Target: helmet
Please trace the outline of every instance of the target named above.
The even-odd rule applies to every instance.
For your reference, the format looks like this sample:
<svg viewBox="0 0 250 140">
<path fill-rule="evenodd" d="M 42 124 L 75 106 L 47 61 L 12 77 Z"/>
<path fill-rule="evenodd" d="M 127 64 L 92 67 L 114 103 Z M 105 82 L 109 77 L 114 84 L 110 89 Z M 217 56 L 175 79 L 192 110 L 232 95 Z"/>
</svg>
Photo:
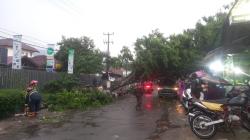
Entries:
<svg viewBox="0 0 250 140">
<path fill-rule="evenodd" d="M 196 71 L 195 74 L 198 75 L 196 76 L 200 78 L 206 76 L 206 73 L 202 70 L 198 70 L 200 71 Z"/>
<path fill-rule="evenodd" d="M 191 73 L 189 77 L 191 79 L 196 79 L 197 78 L 197 74 L 195 73 Z"/>
<path fill-rule="evenodd" d="M 38 84 L 38 81 L 36 80 L 32 80 L 30 83 L 30 85 L 34 85 Z"/>
</svg>

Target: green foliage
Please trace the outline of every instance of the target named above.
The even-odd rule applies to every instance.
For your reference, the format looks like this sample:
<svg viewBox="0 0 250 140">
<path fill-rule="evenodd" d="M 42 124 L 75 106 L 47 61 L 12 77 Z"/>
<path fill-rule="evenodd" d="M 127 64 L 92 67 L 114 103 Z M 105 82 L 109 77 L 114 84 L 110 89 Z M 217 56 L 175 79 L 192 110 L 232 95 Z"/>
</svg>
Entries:
<svg viewBox="0 0 250 140">
<path fill-rule="evenodd" d="M 61 68 L 65 71 L 67 71 L 68 59 L 68 50 L 71 48 L 75 50 L 74 61 L 74 73 L 78 73 L 76 74 L 83 73 L 96 73 L 101 71 L 103 67 L 103 65 L 102 64 L 104 55 L 97 49 L 95 49 L 94 41 L 89 38 L 84 36 L 85 37 L 77 38 L 67 38 L 63 37 L 62 40 L 58 45 L 60 45 L 60 49 L 55 56 L 55 57 L 63 63 L 63 68 Z"/>
<path fill-rule="evenodd" d="M 169 37 L 165 37 L 157 29 L 147 36 L 143 36 L 142 38 L 138 38 L 135 44 L 135 48 L 136 58 L 133 64 L 133 70 L 137 78 L 144 79 L 152 79 L 160 77 L 167 77 L 174 80 L 178 77 L 186 74 L 198 69 L 198 68 L 202 67 L 201 62 L 202 58 L 210 51 L 220 46 L 221 42 L 222 30 L 223 24 L 226 18 L 227 13 L 222 13 L 220 12 L 213 16 L 203 17 L 196 25 L 195 29 L 189 29 L 180 34 L 174 35 L 170 35 Z"/>
<path fill-rule="evenodd" d="M 112 67 L 115 68 L 121 68 L 122 66 L 122 61 L 117 57 L 111 57 L 110 62 Z"/>
<path fill-rule="evenodd" d="M 15 113 L 19 112 L 23 109 L 24 103 L 24 96 L 23 91 L 11 89 L 4 89 L 0 90 L 0 119 L 3 118 L 7 117 L 14 114 Z"/>
<path fill-rule="evenodd" d="M 194 40 L 194 46 L 197 47 L 202 55 L 205 55 L 210 51 L 220 46 L 222 42 L 221 37 L 222 39 L 222 30 L 227 14 L 228 13 L 222 13 L 220 12 L 216 14 L 217 15 L 207 17 L 203 17 L 196 25 L 194 35 L 193 34 Z"/>
<path fill-rule="evenodd" d="M 137 39 L 135 46 L 136 55 L 136 59 L 134 65 L 135 70 L 136 74 L 140 76 L 140 78 L 144 78 L 148 79 L 158 77 L 163 75 L 166 76 L 171 76 L 171 77 L 180 70 L 180 65 L 186 61 L 181 62 L 181 60 L 183 56 L 181 55 L 183 50 L 189 48 L 184 48 L 182 45 L 181 36 L 170 36 L 170 40 L 172 41 L 168 41 L 168 39 L 164 37 L 162 33 L 160 33 L 156 30 L 151 34 L 140 39 Z M 189 52 L 191 49 L 190 47 Z"/>
<path fill-rule="evenodd" d="M 61 78 L 63 79 L 52 81 L 48 83 L 44 86 L 43 91 L 47 93 L 55 93 L 62 92 L 64 90 L 70 91 L 79 86 L 79 80 L 77 79 L 73 76 L 69 75 L 66 75 Z"/>
<path fill-rule="evenodd" d="M 67 92 L 69 91 L 64 91 L 60 93 L 54 94 L 49 94 L 45 100 L 45 103 L 48 105 L 49 109 L 49 110 L 54 111 L 54 110 L 59 111 L 70 109 L 82 109 L 82 110 L 86 109 L 90 107 L 97 107 L 110 103 L 112 100 L 113 99 L 109 96 L 103 93 L 96 91 L 92 90 L 94 91 L 89 92 L 81 91 L 75 91 Z"/>
<path fill-rule="evenodd" d="M 122 50 L 120 52 L 120 56 L 119 54 L 118 59 L 120 59 L 121 63 L 123 68 L 125 68 L 127 74 L 128 69 L 129 70 L 131 70 L 131 65 L 133 61 L 133 56 L 130 50 L 127 46 L 123 46 Z"/>
</svg>

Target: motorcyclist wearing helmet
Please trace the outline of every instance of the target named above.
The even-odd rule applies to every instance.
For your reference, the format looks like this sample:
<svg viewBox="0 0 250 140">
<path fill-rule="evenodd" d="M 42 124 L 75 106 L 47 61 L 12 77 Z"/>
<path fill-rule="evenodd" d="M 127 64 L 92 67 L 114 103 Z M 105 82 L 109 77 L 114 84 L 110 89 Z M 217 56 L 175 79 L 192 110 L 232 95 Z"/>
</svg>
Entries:
<svg viewBox="0 0 250 140">
<path fill-rule="evenodd" d="M 25 102 L 25 106 L 29 108 L 29 112 L 26 114 L 30 117 L 35 117 L 40 108 L 41 96 L 38 92 L 37 89 L 38 81 L 34 80 L 32 80 L 29 84 L 27 88 L 27 92 Z"/>
</svg>

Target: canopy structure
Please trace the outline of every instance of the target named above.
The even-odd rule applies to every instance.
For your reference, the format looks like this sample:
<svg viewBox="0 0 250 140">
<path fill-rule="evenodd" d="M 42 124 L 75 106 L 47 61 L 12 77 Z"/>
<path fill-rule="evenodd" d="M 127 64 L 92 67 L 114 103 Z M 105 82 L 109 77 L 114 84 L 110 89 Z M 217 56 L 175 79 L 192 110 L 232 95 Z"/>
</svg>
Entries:
<svg viewBox="0 0 250 140">
<path fill-rule="evenodd" d="M 204 59 L 205 63 L 216 57 L 218 57 L 222 56 L 226 54 L 232 54 L 239 53 L 245 50 L 250 48 L 250 0 L 238 0 L 234 5 L 230 11 L 227 18 L 225 23 L 224 23 L 222 35 L 222 46 L 208 53 L 206 57 Z"/>
<path fill-rule="evenodd" d="M 195 74 L 197 77 L 204 81 L 211 83 L 218 84 L 227 85 L 231 85 L 230 82 L 229 82 L 226 80 L 218 76 L 215 76 L 208 73 L 202 70 L 198 71 L 197 71 L 191 74 L 190 75 L 191 78 L 191 75 Z"/>
</svg>

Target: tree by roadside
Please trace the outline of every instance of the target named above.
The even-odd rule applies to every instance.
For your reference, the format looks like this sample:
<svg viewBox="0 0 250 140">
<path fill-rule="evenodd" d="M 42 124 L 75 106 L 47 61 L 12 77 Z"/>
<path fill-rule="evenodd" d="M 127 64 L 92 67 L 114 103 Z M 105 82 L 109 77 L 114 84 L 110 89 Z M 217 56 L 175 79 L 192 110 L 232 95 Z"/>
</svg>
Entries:
<svg viewBox="0 0 250 140">
<path fill-rule="evenodd" d="M 111 67 L 116 68 L 121 68 L 122 66 L 122 62 L 120 58 L 118 57 L 111 57 L 110 61 L 111 65 Z"/>
<path fill-rule="evenodd" d="M 118 60 L 119 59 L 121 63 L 123 68 L 124 68 L 126 72 L 126 77 L 127 75 L 127 71 L 130 70 L 131 70 L 131 65 L 133 61 L 133 56 L 130 49 L 126 46 L 123 46 L 122 50 L 120 51 L 120 55 L 118 56 Z"/>
<path fill-rule="evenodd" d="M 56 53 L 55 58 L 62 62 L 63 64 L 62 70 L 65 71 L 67 71 L 68 61 L 68 51 L 70 48 L 75 50 L 74 61 L 74 73 L 95 73 L 100 72 L 103 68 L 103 59 L 104 55 L 103 54 L 100 50 L 96 49 L 94 44 L 93 40 L 85 36 L 78 38 L 70 38 L 62 37 L 62 41 L 57 44 L 60 46 L 60 50 Z"/>
<path fill-rule="evenodd" d="M 199 50 L 202 55 L 206 55 L 209 51 L 213 50 L 216 48 L 220 47 L 220 46 L 222 42 L 222 34 L 223 26 L 225 22 L 227 15 L 227 13 L 225 12 L 218 12 L 220 13 L 216 13 L 214 16 L 204 17 L 199 21 L 197 22 L 195 27 L 193 36 L 194 46 Z"/>
<path fill-rule="evenodd" d="M 213 16 L 205 17 L 198 21 L 194 29 L 188 29 L 179 34 L 173 34 L 168 37 L 164 37 L 162 33 L 157 30 L 154 31 L 148 35 L 137 39 L 135 45 L 135 52 L 136 56 L 135 60 L 133 64 L 133 70 L 137 78 L 142 79 L 153 79 L 161 77 L 167 77 L 170 79 L 174 79 L 198 69 L 202 67 L 203 64 L 201 62 L 202 58 L 210 51 L 220 46 L 221 44 L 222 28 L 227 15 L 227 12 L 219 12 Z"/>
</svg>

